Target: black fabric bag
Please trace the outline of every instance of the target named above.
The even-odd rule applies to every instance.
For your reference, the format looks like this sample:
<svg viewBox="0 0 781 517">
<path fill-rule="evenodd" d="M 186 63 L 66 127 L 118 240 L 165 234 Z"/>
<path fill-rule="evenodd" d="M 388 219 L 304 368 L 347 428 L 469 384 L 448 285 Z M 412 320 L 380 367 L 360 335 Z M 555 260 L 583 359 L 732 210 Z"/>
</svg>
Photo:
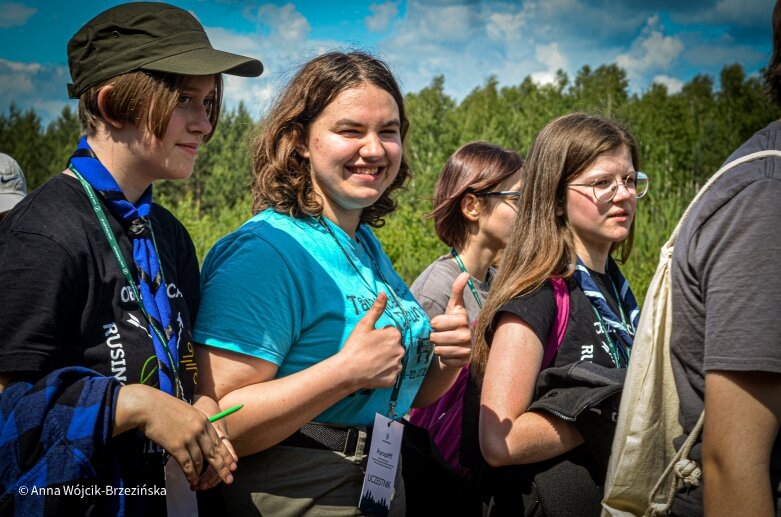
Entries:
<svg viewBox="0 0 781 517">
<path fill-rule="evenodd" d="M 482 516 L 482 505 L 476 495 L 473 483 L 448 464 L 441 455 L 427 429 L 412 424 L 406 420 L 402 420 L 405 426 L 401 447 L 402 461 L 402 473 L 406 496 L 406 516 L 411 517 L 432 515 L 432 508 L 436 508 L 436 515 Z"/>
</svg>

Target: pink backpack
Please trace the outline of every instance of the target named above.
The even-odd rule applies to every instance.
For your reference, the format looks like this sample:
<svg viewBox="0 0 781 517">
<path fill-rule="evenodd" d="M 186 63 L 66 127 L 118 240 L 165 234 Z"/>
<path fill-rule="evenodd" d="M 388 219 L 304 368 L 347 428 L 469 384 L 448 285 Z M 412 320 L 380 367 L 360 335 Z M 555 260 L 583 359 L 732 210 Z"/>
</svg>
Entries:
<svg viewBox="0 0 781 517">
<path fill-rule="evenodd" d="M 462 369 L 453 385 L 440 399 L 425 408 L 413 409 L 409 419 L 410 423 L 427 429 L 445 461 L 463 475 L 468 476 L 472 468 L 462 464 L 461 455 L 462 432 L 464 419 L 464 401 L 471 369 L 467 366 Z M 541 371 L 549 367 L 562 343 L 569 317 L 569 292 L 564 278 L 550 278 L 557 307 L 557 312 L 553 326 L 553 330 L 546 345 L 541 367 Z"/>
</svg>

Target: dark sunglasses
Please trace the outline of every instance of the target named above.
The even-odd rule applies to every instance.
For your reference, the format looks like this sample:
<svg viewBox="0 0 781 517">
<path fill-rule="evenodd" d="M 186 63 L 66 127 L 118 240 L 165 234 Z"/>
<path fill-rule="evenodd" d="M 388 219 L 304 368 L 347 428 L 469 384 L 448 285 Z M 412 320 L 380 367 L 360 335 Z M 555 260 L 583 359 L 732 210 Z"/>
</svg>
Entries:
<svg viewBox="0 0 781 517">
<path fill-rule="evenodd" d="M 495 196 L 506 197 L 513 201 L 517 201 L 520 197 L 521 193 L 520 191 L 483 191 L 479 192 L 476 192 L 475 195 L 480 197 L 485 196 Z"/>
</svg>

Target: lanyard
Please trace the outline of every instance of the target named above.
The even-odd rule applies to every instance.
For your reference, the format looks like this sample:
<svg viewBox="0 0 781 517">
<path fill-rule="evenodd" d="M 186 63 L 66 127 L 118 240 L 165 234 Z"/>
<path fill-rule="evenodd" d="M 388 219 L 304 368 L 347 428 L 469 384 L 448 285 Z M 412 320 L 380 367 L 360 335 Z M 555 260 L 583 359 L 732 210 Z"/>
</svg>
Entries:
<svg viewBox="0 0 781 517">
<path fill-rule="evenodd" d="M 472 279 L 470 274 L 467 284 L 479 308 L 482 309 L 482 303 Z M 455 248 L 451 248 L 450 252 L 459 267 L 462 272 L 469 273 Z"/>
<path fill-rule="evenodd" d="M 370 260 L 374 270 L 388 289 L 391 296 L 401 311 L 403 322 L 399 322 L 387 306 L 385 312 L 396 325 L 400 331 L 403 339 L 405 332 L 409 332 L 409 342 L 411 347 L 412 341 L 412 333 L 410 320 L 408 314 L 401 301 L 390 284 L 385 277 L 372 255 L 366 247 L 363 242 L 359 240 L 360 244 L 366 253 Z M 376 297 L 378 294 L 368 281 L 364 277 L 350 256 L 339 241 L 337 237 L 321 215 L 317 220 L 327 231 L 342 252 L 353 269 L 370 292 Z M 402 363 L 402 369 L 396 379 L 390 398 L 388 416 L 392 419 L 396 418 L 395 409 L 403 378 L 406 368 L 409 354 L 405 352 Z"/>
<path fill-rule="evenodd" d="M 183 391 L 178 372 L 178 367 L 169 348 L 163 332 L 154 324 L 153 320 L 144 307 L 141 296 L 130 273 L 130 269 L 122 254 L 104 211 L 92 187 L 77 170 L 73 164 L 69 164 L 69 168 L 80 182 L 88 197 L 102 229 L 108 240 L 114 255 L 123 274 L 134 296 L 141 311 L 151 328 L 161 342 L 170 363 L 175 386 L 175 396 L 183 400 Z M 157 253 L 157 247 L 153 232 L 151 232 L 153 244 Z M 162 264 L 160 264 L 160 270 L 162 275 Z"/>
<path fill-rule="evenodd" d="M 610 356 L 616 367 L 621 368 L 621 358 L 624 358 L 624 366 L 628 365 L 628 356 L 627 351 L 620 339 L 614 340 L 608 332 L 608 328 L 596 307 L 590 303 L 592 309 L 596 316 L 604 334 L 608 342 Z M 620 316 L 625 327 L 627 326 L 622 303 L 614 284 L 612 280 L 608 278 L 614 293 Z"/>
</svg>

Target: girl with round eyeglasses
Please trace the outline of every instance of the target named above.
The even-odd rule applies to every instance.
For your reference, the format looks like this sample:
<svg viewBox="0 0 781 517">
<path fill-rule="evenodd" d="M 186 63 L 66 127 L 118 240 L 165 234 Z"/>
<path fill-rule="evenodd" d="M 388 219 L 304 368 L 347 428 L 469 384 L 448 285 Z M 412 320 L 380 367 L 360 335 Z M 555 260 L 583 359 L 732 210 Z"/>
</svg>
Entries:
<svg viewBox="0 0 781 517">
<path fill-rule="evenodd" d="M 479 431 L 480 450 L 489 466 L 480 478 L 491 500 L 491 515 L 538 515 L 599 516 L 602 490 L 623 380 L 630 356 L 640 309 L 616 262 L 627 260 L 631 249 L 637 200 L 647 192 L 648 177 L 638 169 L 637 145 L 631 134 L 614 120 L 576 112 L 553 120 L 541 130 L 532 144 L 524 169 L 524 181 L 513 231 L 487 301 L 479 317 L 472 368 L 482 379 Z"/>
</svg>

